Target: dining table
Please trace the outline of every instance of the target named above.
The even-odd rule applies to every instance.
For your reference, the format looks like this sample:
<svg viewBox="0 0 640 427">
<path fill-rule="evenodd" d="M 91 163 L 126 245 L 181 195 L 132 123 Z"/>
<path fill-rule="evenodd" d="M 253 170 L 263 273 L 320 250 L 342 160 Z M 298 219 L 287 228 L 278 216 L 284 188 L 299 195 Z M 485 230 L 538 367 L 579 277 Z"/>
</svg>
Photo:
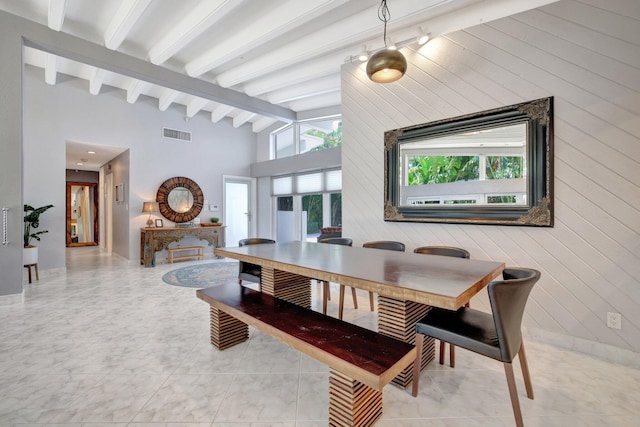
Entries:
<svg viewBox="0 0 640 427">
<path fill-rule="evenodd" d="M 236 247 L 220 247 L 213 249 L 216 255 L 262 266 L 260 291 L 307 308 L 311 308 L 311 280 L 328 281 L 375 293 L 378 297 L 378 332 L 411 344 L 415 344 L 415 328 L 418 321 L 433 307 L 455 310 L 464 305 L 495 278 L 501 275 L 505 265 L 501 262 L 430 255 L 299 241 L 273 243 Z M 423 368 L 435 358 L 435 339 L 426 339 L 423 351 Z M 408 367 L 392 381 L 403 388 L 410 384 L 413 376 L 412 367 Z"/>
</svg>

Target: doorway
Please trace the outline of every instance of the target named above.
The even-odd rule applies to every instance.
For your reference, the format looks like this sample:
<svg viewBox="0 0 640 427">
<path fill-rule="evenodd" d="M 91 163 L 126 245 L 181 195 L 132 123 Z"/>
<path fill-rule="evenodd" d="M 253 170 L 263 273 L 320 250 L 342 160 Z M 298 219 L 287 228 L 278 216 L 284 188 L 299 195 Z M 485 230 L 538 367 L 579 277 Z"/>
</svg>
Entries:
<svg viewBox="0 0 640 427">
<path fill-rule="evenodd" d="M 255 179 L 246 177 L 223 176 L 224 188 L 224 225 L 226 225 L 226 246 L 237 246 L 239 240 L 251 237 L 255 237 L 255 219 L 253 213 L 255 204 L 254 195 Z"/>
<path fill-rule="evenodd" d="M 67 182 L 66 187 L 66 247 L 89 246 L 94 246 L 98 245 L 98 192 L 96 183 L 78 182 Z"/>
</svg>

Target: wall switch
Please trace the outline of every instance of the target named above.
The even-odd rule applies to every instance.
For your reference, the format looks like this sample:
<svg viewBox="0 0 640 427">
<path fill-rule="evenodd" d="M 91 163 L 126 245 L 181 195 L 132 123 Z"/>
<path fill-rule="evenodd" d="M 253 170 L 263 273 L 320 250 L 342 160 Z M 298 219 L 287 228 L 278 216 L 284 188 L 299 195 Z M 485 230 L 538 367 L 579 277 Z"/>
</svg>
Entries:
<svg viewBox="0 0 640 427">
<path fill-rule="evenodd" d="M 621 330 L 621 313 L 607 312 L 607 326 L 610 328 L 617 329 Z"/>
</svg>

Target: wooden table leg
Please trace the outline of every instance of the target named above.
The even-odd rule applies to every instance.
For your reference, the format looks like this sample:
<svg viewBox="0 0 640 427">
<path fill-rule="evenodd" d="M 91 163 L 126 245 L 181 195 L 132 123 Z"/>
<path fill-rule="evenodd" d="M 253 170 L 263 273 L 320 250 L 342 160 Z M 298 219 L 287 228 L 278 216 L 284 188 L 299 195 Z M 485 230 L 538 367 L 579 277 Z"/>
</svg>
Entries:
<svg viewBox="0 0 640 427">
<path fill-rule="evenodd" d="M 383 408 L 382 403 L 382 392 L 372 388 L 331 368 L 329 379 L 329 426 L 352 427 L 368 427 L 373 425 L 382 415 Z"/>
<path fill-rule="evenodd" d="M 263 265 L 261 276 L 261 291 L 268 294 L 306 308 L 311 308 L 311 278 L 292 273 L 265 267 Z"/>
<path fill-rule="evenodd" d="M 411 344 L 415 344 L 415 330 L 417 322 L 430 310 L 430 306 L 410 301 L 399 300 L 381 295 L 378 298 L 378 332 Z M 422 360 L 422 369 L 435 358 L 435 340 L 430 337 L 425 337 Z M 412 365 L 409 366 L 391 382 L 405 389 L 410 384 L 413 378 L 413 374 Z"/>
</svg>

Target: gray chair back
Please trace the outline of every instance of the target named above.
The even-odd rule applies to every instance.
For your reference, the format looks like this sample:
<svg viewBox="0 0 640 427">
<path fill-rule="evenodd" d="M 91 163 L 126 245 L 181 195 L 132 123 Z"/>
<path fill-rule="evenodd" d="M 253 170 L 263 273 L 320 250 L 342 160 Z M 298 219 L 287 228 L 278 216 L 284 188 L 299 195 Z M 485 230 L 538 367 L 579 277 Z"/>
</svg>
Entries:
<svg viewBox="0 0 640 427">
<path fill-rule="evenodd" d="M 389 250 L 399 251 L 404 252 L 405 250 L 405 244 L 401 242 L 393 241 L 388 241 L 373 241 L 364 243 L 363 246 L 365 248 L 371 248 Z"/>
<path fill-rule="evenodd" d="M 352 246 L 353 244 L 353 240 L 349 238 L 335 237 L 333 238 L 327 238 L 319 241 L 319 243 L 334 244 L 339 245 Z"/>
<path fill-rule="evenodd" d="M 240 247 L 248 245 L 259 244 L 264 244 L 266 243 L 271 244 L 275 244 L 276 242 L 275 240 L 263 238 L 246 238 L 248 239 L 243 239 L 239 241 L 239 245 Z"/>
<path fill-rule="evenodd" d="M 503 280 L 491 282 L 488 286 L 488 293 L 496 329 L 502 361 L 510 363 L 518 353 L 522 342 L 521 325 L 523 314 L 528 297 L 533 287 L 540 277 L 540 272 L 534 269 L 522 268 L 506 268 L 503 273 Z"/>
<path fill-rule="evenodd" d="M 470 259 L 470 253 L 466 250 L 461 248 L 446 246 L 424 246 L 415 249 L 414 253 L 433 255 L 447 256 L 454 257 Z"/>
</svg>

